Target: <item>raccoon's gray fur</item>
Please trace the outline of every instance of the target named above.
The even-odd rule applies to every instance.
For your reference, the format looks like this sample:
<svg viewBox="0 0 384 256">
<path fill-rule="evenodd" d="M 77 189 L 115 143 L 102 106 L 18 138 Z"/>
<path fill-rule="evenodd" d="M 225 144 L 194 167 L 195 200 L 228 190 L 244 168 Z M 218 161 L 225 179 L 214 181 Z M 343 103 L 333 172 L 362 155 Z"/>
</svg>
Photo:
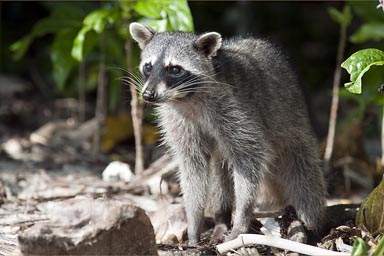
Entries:
<svg viewBox="0 0 384 256">
<path fill-rule="evenodd" d="M 311 132 L 306 110 L 296 77 L 282 54 L 266 41 L 253 38 L 239 38 L 222 42 L 220 34 L 213 32 L 203 34 L 199 36 L 191 33 L 175 32 L 156 33 L 138 23 L 131 23 L 130 33 L 142 49 L 140 69 L 143 74 L 143 82 L 142 95 L 145 101 L 153 103 L 157 106 L 163 138 L 179 162 L 179 175 L 187 214 L 189 243 L 199 242 L 201 232 L 204 210 L 208 200 L 213 202 L 212 208 L 215 214 L 216 229 L 228 223 L 232 207 L 235 208 L 232 230 L 228 240 L 248 231 L 253 209 L 257 207 L 266 210 L 281 208 L 287 205 L 294 206 L 300 218 L 309 229 L 318 230 L 321 226 L 324 211 L 325 195 L 325 187 L 319 159 L 318 146 Z"/>
</svg>

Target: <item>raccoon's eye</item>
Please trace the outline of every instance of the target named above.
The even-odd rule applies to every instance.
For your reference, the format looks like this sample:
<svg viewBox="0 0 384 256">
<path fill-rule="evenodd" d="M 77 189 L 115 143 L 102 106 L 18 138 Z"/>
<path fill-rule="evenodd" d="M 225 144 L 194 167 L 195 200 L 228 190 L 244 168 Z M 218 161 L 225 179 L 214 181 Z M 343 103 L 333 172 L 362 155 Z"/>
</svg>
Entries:
<svg viewBox="0 0 384 256">
<path fill-rule="evenodd" d="M 150 73 L 152 69 L 152 65 L 150 63 L 146 63 L 143 67 L 143 72 L 145 76 L 149 76 Z"/>
<path fill-rule="evenodd" d="M 168 71 L 171 76 L 178 77 L 184 74 L 184 69 L 179 66 L 170 66 L 168 70 Z"/>
</svg>

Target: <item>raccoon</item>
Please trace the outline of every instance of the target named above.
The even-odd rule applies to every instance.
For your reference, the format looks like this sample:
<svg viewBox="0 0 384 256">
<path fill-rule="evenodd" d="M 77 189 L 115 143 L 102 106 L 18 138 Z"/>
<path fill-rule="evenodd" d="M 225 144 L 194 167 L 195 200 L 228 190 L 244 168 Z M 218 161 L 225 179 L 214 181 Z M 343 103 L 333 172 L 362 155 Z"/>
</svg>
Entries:
<svg viewBox="0 0 384 256">
<path fill-rule="evenodd" d="M 130 33 L 141 49 L 141 62 L 139 67 L 143 78 L 143 83 L 140 89 L 144 101 L 155 105 L 164 141 L 179 162 L 179 177 L 187 216 L 189 244 L 195 244 L 199 242 L 202 230 L 204 211 L 209 200 L 215 217 L 215 225 L 214 234 L 230 224 L 232 207 L 235 209 L 232 230 L 226 240 L 230 240 L 248 231 L 254 208 L 265 210 L 280 209 L 285 206 L 292 205 L 307 228 L 316 231 L 320 229 L 323 221 L 325 200 L 324 178 L 320 166 L 318 146 L 310 128 L 306 109 L 296 76 L 280 51 L 266 41 L 250 37 L 222 40 L 220 33 L 210 32 L 199 35 L 183 32 L 165 32 L 157 33 L 138 23 L 131 23 Z"/>
</svg>

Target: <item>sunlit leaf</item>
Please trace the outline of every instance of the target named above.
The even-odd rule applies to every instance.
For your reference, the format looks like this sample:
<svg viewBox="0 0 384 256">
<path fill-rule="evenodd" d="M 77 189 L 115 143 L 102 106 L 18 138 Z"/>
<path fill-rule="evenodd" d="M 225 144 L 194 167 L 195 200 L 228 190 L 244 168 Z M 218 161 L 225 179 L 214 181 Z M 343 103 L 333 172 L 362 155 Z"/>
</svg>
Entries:
<svg viewBox="0 0 384 256">
<path fill-rule="evenodd" d="M 73 42 L 73 47 L 71 51 L 71 53 L 72 57 L 78 61 L 82 61 L 83 59 L 83 47 L 86 33 L 91 29 L 87 27 L 83 27 L 79 32 L 75 38 Z"/>
<path fill-rule="evenodd" d="M 384 52 L 377 49 L 364 49 L 366 50 L 361 50 L 353 54 L 345 61 L 340 65 L 345 68 L 350 75 L 351 82 L 346 83 L 345 86 L 349 92 L 360 94 L 362 91 L 362 78 L 366 72 L 368 72 L 371 67 L 376 65 L 379 66 L 384 65 Z"/>
<path fill-rule="evenodd" d="M 83 60 L 84 54 L 84 45 L 86 38 L 88 32 L 92 30 L 100 34 L 104 31 L 107 24 L 113 24 L 118 16 L 117 12 L 112 9 L 108 9 L 102 8 L 94 11 L 89 14 L 85 17 L 83 22 L 83 26 L 78 33 L 73 42 L 73 46 L 71 54 L 75 59 L 79 61 Z"/>
<path fill-rule="evenodd" d="M 371 23 L 366 23 L 361 26 L 360 27 L 350 38 L 351 42 L 356 43 L 363 43 L 371 40 L 372 41 L 379 41 L 384 39 L 384 23 L 373 22 Z"/>
<path fill-rule="evenodd" d="M 139 14 L 142 16 L 149 18 L 156 19 L 160 19 L 162 18 L 160 14 L 160 13 L 163 8 L 165 0 L 138 0 L 134 6 L 133 4 L 133 9 Z"/>
<path fill-rule="evenodd" d="M 372 234 L 378 231 L 384 229 L 384 178 L 380 183 L 368 196 L 362 203 L 356 217 L 356 224 L 358 225 L 363 224 Z"/>
<path fill-rule="evenodd" d="M 83 23 L 85 25 L 83 26 L 89 29 L 89 30 L 93 29 L 94 30 L 98 33 L 100 33 L 104 30 L 107 20 L 108 16 L 110 13 L 111 12 L 107 9 L 99 9 L 92 12 L 86 16 Z"/>
<path fill-rule="evenodd" d="M 175 1 L 171 1 L 167 6 L 166 10 L 170 25 L 172 29 L 173 30 L 186 31 L 188 32 L 193 31 L 193 22 L 191 13 L 188 4 L 186 0 L 179 0 Z"/>
<path fill-rule="evenodd" d="M 186 0 L 141 0 L 136 3 L 133 7 L 135 11 L 143 17 L 139 21 L 148 26 L 152 28 L 156 31 L 161 32 L 169 30 L 186 31 L 193 31 L 193 22 L 191 13 L 188 4 Z"/>
</svg>

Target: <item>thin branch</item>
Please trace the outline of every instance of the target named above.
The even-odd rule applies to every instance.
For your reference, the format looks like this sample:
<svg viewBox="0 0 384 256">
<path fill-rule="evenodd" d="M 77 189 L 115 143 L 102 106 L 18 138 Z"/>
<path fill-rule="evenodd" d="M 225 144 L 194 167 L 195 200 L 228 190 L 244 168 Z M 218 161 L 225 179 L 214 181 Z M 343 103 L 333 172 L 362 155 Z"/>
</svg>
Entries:
<svg viewBox="0 0 384 256">
<path fill-rule="evenodd" d="M 253 245 L 258 244 L 265 245 L 290 251 L 308 255 L 321 256 L 319 255 L 336 256 L 349 256 L 351 253 L 344 253 L 327 250 L 312 246 L 288 240 L 273 236 L 262 235 L 252 234 L 241 234 L 236 239 L 217 245 L 216 247 L 219 253 L 224 253 L 231 250 L 236 249 L 240 247 Z"/>
<path fill-rule="evenodd" d="M 143 103 L 141 99 L 139 99 L 137 92 L 134 86 L 130 86 L 131 98 L 131 113 L 134 132 L 135 142 L 135 174 L 141 176 L 144 169 L 144 159 L 143 155 L 142 136 L 142 129 L 143 107 Z M 132 60 L 132 44 L 131 39 L 127 38 L 125 46 L 126 52 L 127 64 L 128 74 L 132 74 L 133 69 Z"/>
<path fill-rule="evenodd" d="M 334 73 L 333 87 L 332 98 L 332 102 L 330 114 L 329 125 L 327 138 L 325 151 L 324 156 L 324 161 L 325 173 L 328 173 L 330 169 L 330 161 L 332 156 L 334 145 L 334 141 L 336 126 L 338 106 L 339 104 L 339 92 L 341 73 L 341 65 L 343 58 L 346 43 L 347 31 L 347 25 L 340 25 L 340 38 L 337 55 L 336 65 Z"/>
<path fill-rule="evenodd" d="M 106 57 L 105 54 L 105 37 L 103 33 L 100 36 L 100 42 L 101 54 L 99 66 L 99 72 L 98 83 L 97 96 L 96 111 L 95 115 L 97 120 L 97 126 L 96 133 L 94 139 L 93 152 L 95 155 L 99 153 L 101 142 L 101 135 L 104 128 L 106 117 L 106 97 L 105 62 Z"/>
</svg>

